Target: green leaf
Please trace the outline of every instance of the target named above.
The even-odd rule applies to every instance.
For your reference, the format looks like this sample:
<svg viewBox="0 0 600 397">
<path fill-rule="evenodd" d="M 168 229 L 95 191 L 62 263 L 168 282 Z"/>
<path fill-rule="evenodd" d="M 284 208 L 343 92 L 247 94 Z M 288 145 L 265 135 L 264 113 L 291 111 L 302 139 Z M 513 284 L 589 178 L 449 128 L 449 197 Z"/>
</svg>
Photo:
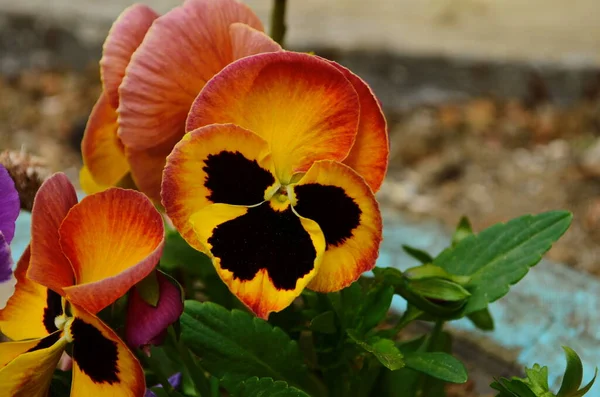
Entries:
<svg viewBox="0 0 600 397">
<path fill-rule="evenodd" d="M 583 366 L 580 358 L 572 349 L 566 346 L 563 346 L 566 356 L 567 364 L 560 389 L 556 397 L 567 397 L 573 395 L 579 388 L 583 379 Z"/>
<path fill-rule="evenodd" d="M 165 237 L 165 245 L 160 262 L 162 267 L 167 270 L 171 270 L 177 268 L 183 268 L 195 275 L 204 276 L 208 273 L 214 273 L 214 269 L 210 260 L 207 256 L 191 247 L 180 235 L 176 230 L 167 230 Z"/>
<path fill-rule="evenodd" d="M 542 396 L 550 393 L 550 389 L 548 383 L 548 367 L 544 366 L 543 367 L 538 364 L 534 364 L 533 368 L 526 368 L 525 371 L 527 377 L 524 381 L 528 384 L 533 392 L 538 396 Z"/>
<path fill-rule="evenodd" d="M 403 250 L 410 256 L 417 260 L 423 264 L 427 264 L 432 262 L 433 261 L 433 257 L 428 253 L 422 250 L 406 245 L 402 245 Z"/>
<path fill-rule="evenodd" d="M 470 280 L 470 276 L 456 276 L 449 273 L 441 267 L 430 264 L 426 264 L 408 269 L 402 274 L 407 278 L 413 280 L 417 280 L 433 278 L 445 279 L 446 280 L 453 281 L 461 285 L 467 284 Z"/>
<path fill-rule="evenodd" d="M 468 378 L 467 372 L 462 362 L 455 358 L 449 354 L 441 352 L 415 352 L 406 354 L 404 358 L 407 367 L 426 374 L 432 377 L 453 383 L 465 383 Z"/>
<path fill-rule="evenodd" d="M 332 311 L 328 311 L 321 313 L 312 319 L 309 327 L 312 331 L 327 334 L 332 334 L 336 333 L 337 329 L 335 323 L 335 313 Z"/>
<path fill-rule="evenodd" d="M 159 285 L 157 275 L 155 271 L 153 271 L 138 283 L 135 287 L 143 300 L 151 306 L 156 307 L 158 303 L 160 296 Z"/>
<path fill-rule="evenodd" d="M 591 388 L 595 382 L 598 373 L 598 369 L 596 367 L 594 376 L 592 379 L 588 384 L 578 391 L 571 396 L 573 397 L 581 397 L 585 395 Z"/>
<path fill-rule="evenodd" d="M 265 396 L 282 397 L 310 397 L 308 394 L 296 388 L 289 386 L 285 381 L 275 381 L 271 378 L 263 378 L 253 377 L 241 382 L 237 382 L 226 377 L 222 381 L 222 383 L 229 392 L 231 397 L 261 397 Z"/>
<path fill-rule="evenodd" d="M 184 312 L 181 318 L 181 338 L 189 349 L 201 358 L 201 365 L 214 376 L 221 377 L 226 375 L 245 379 L 255 376 L 285 381 L 291 385 L 313 392 L 318 386 L 310 382 L 298 345 L 280 328 L 272 327 L 268 322 L 238 310 L 228 311 L 219 305 L 209 302 L 186 301 Z"/>
<path fill-rule="evenodd" d="M 524 277 L 530 268 L 539 262 L 543 254 L 549 250 L 552 245 L 568 228 L 572 219 L 572 214 L 566 211 L 553 211 L 536 215 L 528 215 L 514 219 L 505 224 L 498 224 L 486 229 L 477 235 L 471 235 L 461 240 L 456 246 L 446 249 L 434 260 L 433 264 L 441 267 L 452 274 L 458 275 L 471 276 L 471 280 L 467 287 L 472 295 L 464 309 L 465 315 L 486 308 L 488 304 L 502 297 L 508 292 L 510 285 L 514 284 Z"/>
<path fill-rule="evenodd" d="M 473 234 L 473 230 L 470 222 L 467 217 L 463 216 L 460 220 L 458 225 L 452 238 L 452 246 L 454 246 L 467 237 Z"/>
<path fill-rule="evenodd" d="M 362 340 L 357 332 L 349 329 L 347 332 L 352 341 L 363 348 L 365 350 L 373 354 L 379 361 L 382 364 L 387 368 L 391 370 L 396 370 L 405 366 L 403 356 L 399 349 L 397 348 L 392 340 L 375 336 L 371 337 L 366 340 Z"/>
<path fill-rule="evenodd" d="M 431 299 L 449 302 L 463 301 L 471 296 L 471 295 L 465 288 L 451 281 L 440 279 L 426 279 L 422 280 L 414 280 L 409 283 L 411 290 L 419 295 Z"/>
<path fill-rule="evenodd" d="M 472 323 L 478 328 L 485 331 L 490 331 L 494 330 L 494 321 L 492 316 L 488 309 L 489 308 L 485 308 L 475 312 L 471 313 L 467 316 Z"/>
<path fill-rule="evenodd" d="M 529 387 L 524 381 L 518 378 L 507 379 L 505 378 L 501 378 L 494 381 L 490 386 L 491 388 L 500 392 L 496 397 L 538 397 Z"/>
<path fill-rule="evenodd" d="M 366 332 L 374 328 L 383 320 L 384 320 L 389 309 L 394 295 L 394 289 L 392 286 L 383 284 L 376 283 L 369 289 L 360 306 L 358 316 L 359 323 L 358 327 L 361 332 Z"/>
</svg>

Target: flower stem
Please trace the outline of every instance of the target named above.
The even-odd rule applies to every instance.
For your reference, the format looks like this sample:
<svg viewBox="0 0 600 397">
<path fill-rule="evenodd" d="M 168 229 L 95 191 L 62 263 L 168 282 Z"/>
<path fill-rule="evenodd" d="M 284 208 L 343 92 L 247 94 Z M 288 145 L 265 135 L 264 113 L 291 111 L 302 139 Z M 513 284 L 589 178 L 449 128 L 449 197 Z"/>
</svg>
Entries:
<svg viewBox="0 0 600 397">
<path fill-rule="evenodd" d="M 271 30 L 270 34 L 274 41 L 275 41 L 283 47 L 284 43 L 284 39 L 286 32 L 285 16 L 287 3 L 287 0 L 274 0 L 273 7 L 271 15 Z"/>
</svg>

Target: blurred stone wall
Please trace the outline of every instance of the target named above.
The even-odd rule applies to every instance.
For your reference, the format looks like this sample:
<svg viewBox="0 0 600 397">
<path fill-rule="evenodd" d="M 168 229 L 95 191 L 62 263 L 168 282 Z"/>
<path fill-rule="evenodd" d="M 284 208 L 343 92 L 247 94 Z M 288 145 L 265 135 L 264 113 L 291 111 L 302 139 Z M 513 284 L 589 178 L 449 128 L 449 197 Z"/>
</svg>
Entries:
<svg viewBox="0 0 600 397">
<path fill-rule="evenodd" d="M 538 62 L 557 62 L 569 65 L 600 65 L 600 26 L 598 19 L 600 4 L 597 0 L 328 0 L 289 0 L 289 45 L 302 48 L 327 46 L 344 50 L 379 50 L 419 54 L 460 56 L 507 61 L 522 60 Z M 111 22 L 132 0 L 0 0 L 0 13 L 20 13 L 61 21 L 82 40 L 95 42 L 102 39 Z M 271 4 L 269 0 L 246 0 L 266 23 Z M 161 13 L 180 3 L 178 0 L 141 0 Z"/>
</svg>

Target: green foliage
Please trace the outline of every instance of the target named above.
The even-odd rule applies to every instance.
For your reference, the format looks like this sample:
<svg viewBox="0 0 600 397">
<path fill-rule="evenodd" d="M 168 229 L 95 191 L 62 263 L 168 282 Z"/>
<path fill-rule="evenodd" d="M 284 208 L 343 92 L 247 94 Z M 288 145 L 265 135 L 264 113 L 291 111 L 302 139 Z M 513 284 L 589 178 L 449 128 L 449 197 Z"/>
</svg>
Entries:
<svg viewBox="0 0 600 397">
<path fill-rule="evenodd" d="M 579 397 L 583 396 L 590 390 L 594 383 L 597 375 L 597 368 L 593 379 L 586 385 L 581 387 L 583 376 L 583 368 L 582 363 L 578 355 L 571 349 L 567 347 L 563 347 L 566 355 L 567 364 L 560 389 L 556 395 L 550 389 L 548 382 L 548 368 L 536 364 L 531 368 L 526 368 L 526 378 L 511 377 L 511 379 L 501 378 L 492 383 L 491 387 L 500 392 L 495 397 Z"/>
<path fill-rule="evenodd" d="M 413 352 L 405 355 L 405 361 L 407 367 L 443 381 L 454 383 L 463 383 L 467 381 L 467 373 L 466 369 L 462 363 L 451 355 L 443 352 Z"/>
<path fill-rule="evenodd" d="M 542 256 L 551 246 L 568 228 L 572 219 L 572 214 L 565 211 L 554 211 L 535 215 L 528 215 L 514 219 L 505 224 L 497 224 L 488 228 L 476 235 L 469 235 L 460 240 L 456 245 L 445 250 L 432 263 L 452 274 L 472 277 L 466 287 L 471 295 L 464 309 L 464 314 L 472 313 L 486 308 L 488 304 L 502 297 L 509 291 L 509 287 L 524 277 L 530 268 L 539 262 Z"/>
<path fill-rule="evenodd" d="M 265 321 L 238 310 L 229 311 L 214 303 L 202 303 L 194 301 L 186 301 L 184 313 L 181 318 L 181 339 L 201 360 L 201 365 L 213 375 L 219 377 L 229 376 L 246 379 L 254 376 L 284 381 L 291 385 L 310 390 L 315 388 L 310 382 L 309 376 L 297 343 L 289 338 L 280 328 L 274 327 Z"/>
<path fill-rule="evenodd" d="M 348 335 L 354 342 L 368 352 L 372 353 L 385 367 L 393 371 L 401 368 L 405 366 L 403 355 L 392 340 L 375 336 L 371 337 L 363 341 L 355 331 L 349 330 Z"/>
<path fill-rule="evenodd" d="M 271 378 L 265 378 L 251 377 L 251 378 L 241 381 L 230 380 L 224 379 L 223 382 L 231 397 L 260 397 L 264 396 L 283 397 L 309 397 L 309 395 L 299 389 L 289 386 L 285 381 L 275 381 Z"/>
<path fill-rule="evenodd" d="M 444 330 L 445 322 L 467 317 L 481 330 L 493 330 L 494 322 L 487 305 L 507 293 L 510 286 L 522 278 L 569 226 L 571 215 L 566 212 L 551 212 L 515 219 L 505 224 L 495 225 L 475 235 L 467 218 L 461 219 L 450 246 L 435 258 L 428 253 L 412 247 L 403 246 L 404 250 L 422 264 L 403 271 L 392 268 L 374 268 L 372 277 L 365 276 L 340 291 L 324 294 L 307 290 L 289 307 L 264 321 L 248 313 L 220 279 L 208 257 L 192 248 L 175 232 L 168 231 L 160 268 L 184 286 L 187 299 L 184 314 L 170 330 L 163 346 L 149 348 L 150 356 L 138 354 L 147 371 L 147 384 L 164 386 L 151 388 L 158 397 L 217 397 L 225 394 L 234 397 L 268 396 L 313 397 L 444 397 L 446 383 L 465 383 L 468 377 L 465 366 L 452 355 L 452 337 Z M 583 370 L 580 359 L 572 350 L 565 348 L 568 363 L 560 390 L 555 396 L 548 388 L 548 368 L 536 365 L 526 371 L 526 378 L 499 379 L 492 385 L 502 397 L 579 397 L 588 392 L 595 379 L 581 387 Z M 126 308 L 126 299 L 100 313 L 106 321 L 118 330 Z M 408 341 L 399 336 L 416 319 L 428 321 L 434 326 L 430 331 Z M 147 301 L 154 302 L 155 279 L 149 278 L 136 286 Z M 389 311 L 394 294 L 407 300 L 407 310 L 399 317 Z M 52 384 L 51 395 L 63 395 L 71 380 L 55 378 Z M 182 373 L 182 384 L 176 390 L 168 384 L 168 375 Z"/>
</svg>

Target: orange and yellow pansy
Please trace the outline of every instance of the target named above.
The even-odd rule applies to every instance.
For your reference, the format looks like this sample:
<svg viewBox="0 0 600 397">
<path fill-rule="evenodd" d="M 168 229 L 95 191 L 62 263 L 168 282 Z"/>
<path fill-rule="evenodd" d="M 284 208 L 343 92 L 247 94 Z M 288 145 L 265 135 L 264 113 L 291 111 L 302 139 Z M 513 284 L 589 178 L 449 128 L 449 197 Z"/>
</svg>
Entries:
<svg viewBox="0 0 600 397">
<path fill-rule="evenodd" d="M 381 216 L 373 192 L 379 189 L 387 169 L 388 143 L 386 123 L 377 100 L 364 82 L 345 68 L 315 56 L 290 52 L 273 52 L 246 57 L 229 65 L 208 82 L 193 104 L 187 120 L 187 133 L 170 154 L 163 174 L 162 201 L 168 216 L 189 244 L 211 256 L 218 273 L 233 293 L 257 315 L 266 318 L 270 312 L 282 310 L 306 287 L 322 292 L 336 291 L 347 286 L 374 266 L 381 238 Z"/>
<path fill-rule="evenodd" d="M 0 344 L 0 395 L 33 397 L 47 395 L 50 380 L 58 362 L 68 344 L 72 344 L 73 374 L 71 396 L 141 396 L 145 390 L 144 374 L 139 362 L 117 335 L 94 314 L 121 297 L 134 285 L 153 271 L 161 256 L 164 240 L 164 229 L 161 216 L 145 196 L 135 191 L 113 188 L 85 198 L 78 204 L 74 189 L 64 174 L 55 174 L 42 185 L 35 199 L 32 214 L 32 237 L 30 246 L 20 260 L 15 273 L 17 281 L 15 291 L 4 309 L 0 311 L 0 331 L 14 341 Z"/>
<path fill-rule="evenodd" d="M 129 172 L 139 189 L 155 201 L 160 202 L 160 181 L 166 157 L 184 134 L 187 114 L 196 96 L 208 81 L 225 66 L 237 59 L 257 53 L 281 50 L 280 46 L 263 33 L 263 25 L 251 9 L 236 0 L 188 0 L 161 17 L 147 6 L 136 4 L 125 10 L 113 25 L 104 44 L 102 58 L 100 62 L 103 91 L 89 118 L 82 144 L 84 163 L 80 176 L 82 187 L 89 193 L 117 185 Z"/>
</svg>

